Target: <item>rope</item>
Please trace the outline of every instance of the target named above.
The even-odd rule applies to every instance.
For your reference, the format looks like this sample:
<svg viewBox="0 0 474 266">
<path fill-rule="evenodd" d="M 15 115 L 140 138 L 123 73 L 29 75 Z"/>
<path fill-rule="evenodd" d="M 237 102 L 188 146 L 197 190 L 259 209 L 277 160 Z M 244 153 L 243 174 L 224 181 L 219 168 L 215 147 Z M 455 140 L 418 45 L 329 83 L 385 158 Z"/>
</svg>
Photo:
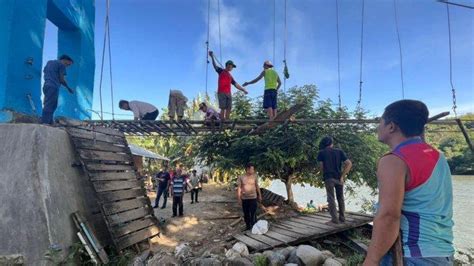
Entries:
<svg viewBox="0 0 474 266">
<path fill-rule="evenodd" d="M 273 60 L 272 58 L 274 64 L 275 62 L 276 44 L 276 0 L 274 0 L 273 3 Z"/>
<path fill-rule="evenodd" d="M 222 47 L 221 34 L 221 30 L 220 13 L 220 0 L 217 0 L 218 16 L 218 23 L 219 37 L 219 41 L 220 57 L 220 61 L 222 61 Z"/>
<path fill-rule="evenodd" d="M 364 29 L 364 14 L 365 4 L 365 0 L 362 0 L 362 5 L 361 24 L 361 38 L 360 57 L 360 68 L 359 87 L 359 96 L 357 104 L 357 109 L 360 109 L 361 105 L 362 97 L 362 88 L 363 80 L 362 82 L 363 66 L 363 49 Z"/>
<path fill-rule="evenodd" d="M 403 100 L 405 98 L 404 87 L 403 65 L 403 60 L 401 43 L 399 30 L 399 26 L 397 9 L 396 0 L 393 1 L 394 4 L 395 18 L 397 35 L 399 47 L 400 65 L 401 82 L 402 86 L 402 96 Z"/>
<path fill-rule="evenodd" d="M 114 119 L 114 94 L 113 85 L 112 66 L 112 57 L 111 50 L 110 25 L 109 20 L 108 18 L 107 29 L 108 46 L 109 54 L 109 63 L 110 83 L 111 100 L 112 116 L 113 121 Z M 110 13 L 110 0 L 107 0 L 107 17 L 109 17 Z"/>
<path fill-rule="evenodd" d="M 339 109 L 343 108 L 342 107 L 341 93 L 340 82 L 341 84 L 340 75 L 340 51 L 339 32 L 339 15 L 338 4 L 338 0 L 336 0 L 336 23 L 337 41 L 337 56 L 338 74 L 338 101 Z"/>
<path fill-rule="evenodd" d="M 451 87 L 452 95 L 453 106 L 452 109 L 454 113 L 455 117 L 457 117 L 457 113 L 456 110 L 457 106 L 456 99 L 456 92 L 453 84 L 452 65 L 452 54 L 451 35 L 450 16 L 449 6 L 450 5 L 446 4 L 447 12 L 448 29 L 449 43 L 449 63 L 450 79 L 450 83 Z"/>
<path fill-rule="evenodd" d="M 284 67 L 284 89 L 284 93 L 286 93 L 286 88 L 287 72 L 286 57 L 287 39 L 287 0 L 285 0 L 284 5 L 284 61 L 283 59 Z"/>
<path fill-rule="evenodd" d="M 210 30 L 210 0 L 208 0 L 208 13 L 207 21 L 208 23 L 207 28 L 207 32 L 206 51 L 206 75 L 205 82 L 206 98 L 208 95 L 208 81 L 209 63 L 209 48 Z"/>
<path fill-rule="evenodd" d="M 105 20 L 105 24 L 104 29 L 105 29 L 104 36 L 103 49 L 102 54 L 101 69 L 99 87 L 99 93 L 100 107 L 100 111 L 101 115 L 100 116 L 102 120 L 103 114 L 103 109 L 102 90 L 103 72 L 105 55 L 107 36 L 107 30 L 109 22 L 108 11 L 108 5 L 107 8 Z"/>
</svg>

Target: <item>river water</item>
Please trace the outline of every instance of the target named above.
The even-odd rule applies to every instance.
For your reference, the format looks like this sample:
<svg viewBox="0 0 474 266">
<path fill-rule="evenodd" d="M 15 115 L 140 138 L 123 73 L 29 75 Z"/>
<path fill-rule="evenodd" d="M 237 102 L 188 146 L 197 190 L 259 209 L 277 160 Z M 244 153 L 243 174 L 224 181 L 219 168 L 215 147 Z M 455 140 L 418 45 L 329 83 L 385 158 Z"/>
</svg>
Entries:
<svg viewBox="0 0 474 266">
<path fill-rule="evenodd" d="M 474 194 L 474 176 L 453 176 L 453 189 L 454 201 L 453 205 L 454 213 L 454 244 L 457 249 L 470 249 L 474 248 L 474 227 L 471 222 L 474 222 L 473 200 Z M 304 206 L 311 200 L 316 204 L 326 203 L 326 194 L 324 189 L 317 188 L 306 185 L 294 185 L 293 189 L 295 200 L 299 205 Z M 354 196 L 347 195 L 346 200 L 346 209 L 350 211 L 361 211 L 364 203 L 368 201 L 375 201 L 378 197 L 371 194 L 371 190 L 366 187 L 355 188 Z M 282 182 L 276 181 L 270 185 L 269 189 L 274 192 L 283 196 L 286 198 L 286 193 L 285 186 Z"/>
</svg>

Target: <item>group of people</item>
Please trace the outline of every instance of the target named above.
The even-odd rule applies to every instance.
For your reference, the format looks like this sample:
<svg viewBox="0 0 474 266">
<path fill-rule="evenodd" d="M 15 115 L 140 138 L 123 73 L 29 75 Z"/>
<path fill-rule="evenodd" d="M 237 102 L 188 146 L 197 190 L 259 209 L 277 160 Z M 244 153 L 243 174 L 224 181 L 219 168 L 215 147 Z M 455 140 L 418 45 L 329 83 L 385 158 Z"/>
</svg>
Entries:
<svg viewBox="0 0 474 266">
<path fill-rule="evenodd" d="M 183 200 L 184 193 L 190 191 L 191 197 L 191 204 L 199 203 L 198 198 L 199 191 L 202 190 L 202 178 L 198 175 L 196 170 L 192 170 L 190 174 L 188 174 L 179 166 L 173 171 L 168 171 L 168 167 L 166 165 L 160 172 L 155 175 L 157 194 L 155 201 L 154 208 L 158 208 L 159 206 L 160 199 L 163 198 L 163 203 L 161 209 L 165 209 L 166 207 L 168 195 L 171 195 L 172 199 L 172 205 L 173 217 L 179 216 L 183 216 L 184 213 Z"/>
<path fill-rule="evenodd" d="M 227 61 L 224 68 L 218 66 L 212 50 L 208 54 L 211 58 L 213 66 L 218 75 L 218 80 L 217 97 L 220 110 L 220 113 L 204 102 L 199 105 L 199 109 L 205 114 L 205 121 L 217 123 L 221 121 L 229 119 L 232 108 L 232 85 L 246 94 L 248 93 L 244 87 L 257 82 L 263 78 L 265 82 L 264 88 L 263 107 L 266 111 L 270 120 L 274 119 L 277 114 L 277 96 L 281 83 L 278 73 L 273 68 L 273 63 L 267 60 L 263 64 L 263 70 L 258 77 L 241 85 L 233 79 L 231 72 L 236 66 L 232 60 Z M 44 96 L 41 122 L 45 124 L 53 124 L 53 116 L 58 104 L 59 90 L 62 84 L 73 95 L 74 91 L 67 83 L 65 77 L 67 75 L 66 68 L 71 66 L 74 61 L 69 55 L 63 55 L 57 60 L 49 60 L 43 70 L 45 82 L 43 88 L 43 92 Z M 159 114 L 158 108 L 149 103 L 141 101 L 135 101 L 119 100 L 119 109 L 126 110 L 133 112 L 134 120 L 155 120 Z M 168 106 L 168 115 L 171 120 L 181 121 L 184 116 L 184 111 L 187 107 L 187 97 L 179 90 L 170 90 Z"/>
<path fill-rule="evenodd" d="M 397 245 L 402 251 L 402 265 L 453 265 L 453 202 L 451 173 L 446 159 L 442 153 L 424 141 L 424 128 L 428 121 L 428 109 L 423 102 L 415 100 L 401 100 L 386 106 L 377 129 L 378 140 L 387 145 L 390 151 L 380 158 L 377 167 L 377 175 L 379 194 L 379 200 L 373 224 L 372 237 L 364 265 L 394 265 Z M 352 163 L 343 151 L 334 147 L 334 139 L 328 136 L 320 140 L 320 150 L 317 157 L 326 188 L 328 207 L 331 219 L 328 223 L 336 226 L 345 222 L 344 183 L 352 167 Z M 261 201 L 261 195 L 254 167 L 249 164 L 246 168 L 246 175 L 238 179 L 237 199 L 242 205 L 247 229 L 251 228 L 256 222 L 257 201 Z M 316 208 L 311 200 L 307 207 Z"/>
</svg>

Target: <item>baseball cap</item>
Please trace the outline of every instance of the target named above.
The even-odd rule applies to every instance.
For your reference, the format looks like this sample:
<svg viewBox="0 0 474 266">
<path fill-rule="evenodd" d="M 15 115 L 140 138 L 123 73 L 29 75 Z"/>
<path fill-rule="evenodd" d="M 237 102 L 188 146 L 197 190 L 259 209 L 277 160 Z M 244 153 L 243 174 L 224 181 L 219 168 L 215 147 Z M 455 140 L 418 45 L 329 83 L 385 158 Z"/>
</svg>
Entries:
<svg viewBox="0 0 474 266">
<path fill-rule="evenodd" d="M 237 67 L 232 60 L 228 60 L 225 64 L 227 66 L 228 65 L 232 65 L 235 69 Z"/>
<path fill-rule="evenodd" d="M 264 65 L 266 65 L 270 67 L 273 67 L 273 65 L 271 61 L 270 60 L 266 60 L 264 63 Z"/>
</svg>

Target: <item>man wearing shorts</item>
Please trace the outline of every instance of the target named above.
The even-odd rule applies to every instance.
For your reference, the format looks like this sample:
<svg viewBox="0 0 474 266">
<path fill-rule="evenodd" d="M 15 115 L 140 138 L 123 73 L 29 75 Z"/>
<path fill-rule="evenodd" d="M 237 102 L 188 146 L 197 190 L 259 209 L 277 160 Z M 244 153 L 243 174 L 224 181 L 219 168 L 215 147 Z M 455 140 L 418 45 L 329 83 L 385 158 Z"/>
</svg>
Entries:
<svg viewBox="0 0 474 266">
<path fill-rule="evenodd" d="M 264 62 L 263 67 L 264 69 L 258 77 L 251 81 L 243 83 L 244 87 L 250 84 L 254 84 L 264 77 L 265 83 L 265 87 L 263 103 L 263 108 L 266 109 L 268 115 L 270 120 L 272 120 L 276 117 L 277 113 L 277 92 L 281 85 L 281 81 L 277 73 L 273 68 L 273 64 L 268 60 Z"/>
<path fill-rule="evenodd" d="M 220 114 L 221 120 L 229 119 L 232 106 L 232 102 L 231 85 L 233 85 L 239 90 L 240 90 L 246 94 L 249 93 L 242 86 L 235 81 L 230 73 L 236 66 L 231 60 L 228 60 L 225 65 L 225 69 L 218 67 L 212 51 L 210 51 L 209 54 L 212 60 L 213 66 L 219 76 L 218 81 L 218 97 L 219 107 L 221 110 Z"/>
</svg>

